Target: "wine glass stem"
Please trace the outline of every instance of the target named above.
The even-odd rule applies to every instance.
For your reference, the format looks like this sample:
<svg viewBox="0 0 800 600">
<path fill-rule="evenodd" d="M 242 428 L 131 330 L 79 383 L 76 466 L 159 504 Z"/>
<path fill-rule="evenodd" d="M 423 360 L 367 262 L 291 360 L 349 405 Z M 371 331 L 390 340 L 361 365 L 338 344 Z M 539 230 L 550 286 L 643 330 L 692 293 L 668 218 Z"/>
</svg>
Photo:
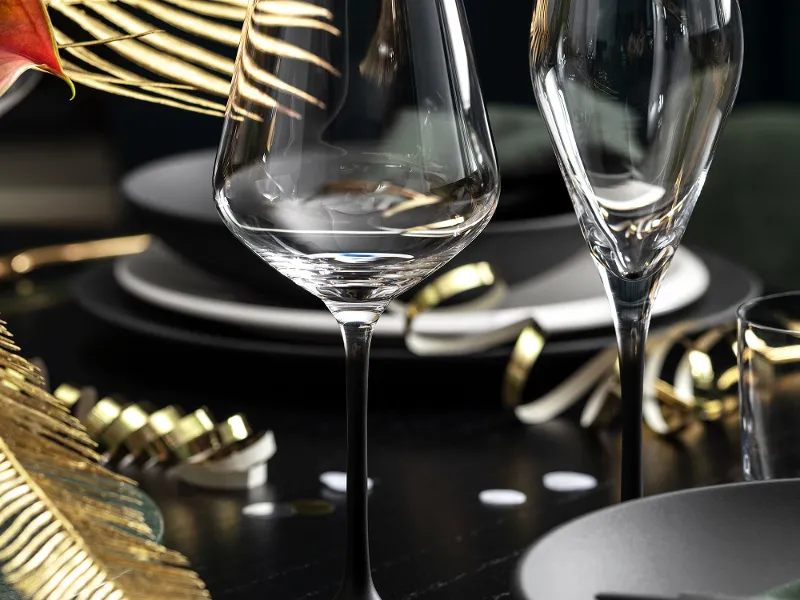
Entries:
<svg viewBox="0 0 800 600">
<path fill-rule="evenodd" d="M 604 282 L 615 309 L 615 326 L 618 342 L 622 404 L 621 498 L 623 502 L 640 498 L 643 494 L 642 432 L 643 424 L 643 391 L 646 345 L 651 315 L 652 300 L 658 280 L 656 276 L 634 280 L 623 280 L 609 273 L 603 273 Z"/>
<path fill-rule="evenodd" d="M 347 548 L 345 574 L 339 600 L 374 600 L 378 598 L 372 581 L 370 563 L 368 533 L 367 407 L 368 399 L 368 379 L 369 357 L 374 323 L 359 321 L 345 321 L 338 314 L 346 352 L 347 451 Z"/>
</svg>

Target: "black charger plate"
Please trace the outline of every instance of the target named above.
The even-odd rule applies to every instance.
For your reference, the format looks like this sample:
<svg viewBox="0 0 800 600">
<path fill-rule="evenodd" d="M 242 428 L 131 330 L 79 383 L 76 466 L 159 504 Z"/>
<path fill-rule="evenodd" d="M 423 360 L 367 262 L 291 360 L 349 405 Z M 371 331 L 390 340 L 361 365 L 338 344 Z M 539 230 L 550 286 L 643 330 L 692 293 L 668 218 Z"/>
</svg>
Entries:
<svg viewBox="0 0 800 600">
<path fill-rule="evenodd" d="M 289 342 L 271 339 L 263 335 L 235 327 L 188 317 L 157 308 L 132 297 L 119 286 L 113 275 L 113 263 L 107 262 L 90 268 L 76 279 L 74 291 L 77 301 L 85 310 L 111 325 L 153 337 L 221 350 L 252 352 L 270 355 L 296 356 L 340 359 L 342 355 L 341 343 L 334 338 L 327 342 L 318 339 Z M 727 322 L 735 318 L 735 310 L 741 304 L 757 296 L 762 291 L 762 284 L 752 273 L 723 258 L 692 249 L 706 264 L 711 275 L 709 290 L 702 299 L 681 311 L 672 313 L 654 321 L 652 331 L 670 327 L 680 322 L 691 321 L 698 330 Z M 544 355 L 579 354 L 598 350 L 615 344 L 613 329 L 607 328 L 550 339 L 545 347 Z M 372 355 L 375 360 L 431 360 L 431 357 L 420 358 L 407 350 L 401 343 L 381 339 L 376 341 Z M 452 357 L 447 360 L 462 362 L 495 359 L 507 360 L 510 353 L 509 347 L 499 347 L 484 353 L 462 357 Z"/>
<path fill-rule="evenodd" d="M 605 509 L 567 524 L 545 537 L 530 550 L 520 563 L 515 582 L 517 596 L 526 600 L 594 600 L 598 593 L 613 593 L 672 598 L 684 593 L 741 597 L 751 597 L 800 580 L 800 520 L 796 514 L 800 501 L 800 480 L 727 485 L 662 495 Z"/>
</svg>

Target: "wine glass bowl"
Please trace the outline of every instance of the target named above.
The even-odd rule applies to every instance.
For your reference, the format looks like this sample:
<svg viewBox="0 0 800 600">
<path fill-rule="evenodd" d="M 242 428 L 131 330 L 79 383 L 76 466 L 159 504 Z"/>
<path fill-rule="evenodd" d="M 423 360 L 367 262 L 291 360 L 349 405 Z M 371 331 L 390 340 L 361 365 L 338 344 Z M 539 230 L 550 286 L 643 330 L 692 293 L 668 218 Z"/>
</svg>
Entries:
<svg viewBox="0 0 800 600">
<path fill-rule="evenodd" d="M 637 498 L 643 493 L 641 463 L 643 373 L 645 349 L 651 311 L 659 283 L 679 245 L 710 168 L 717 142 L 737 95 L 743 60 L 743 34 L 738 0 L 536 0 L 531 26 L 530 62 L 533 87 L 586 241 L 597 263 L 614 312 L 620 359 L 620 378 L 623 400 L 622 500 Z"/>
<path fill-rule="evenodd" d="M 213 178 L 215 203 L 225 225 L 249 249 L 282 274 L 324 302 L 339 323 L 345 344 L 347 391 L 347 548 L 344 580 L 338 596 L 339 600 L 377 600 L 371 577 L 367 530 L 367 376 L 372 329 L 389 302 L 447 263 L 482 231 L 495 211 L 500 189 L 498 166 L 482 95 L 474 70 L 467 27 L 461 0 L 320 0 L 316 3 L 296 0 L 251 0 L 245 19 Z"/>
<path fill-rule="evenodd" d="M 368 302 L 378 304 L 391 300 L 455 256 L 484 228 L 495 206 L 497 180 L 491 172 L 475 170 L 458 180 L 434 169 L 434 165 L 392 152 L 373 152 L 348 146 L 345 153 L 331 150 L 273 157 L 229 175 L 217 200 L 225 222 L 243 242 L 277 270 L 328 303 Z"/>
<path fill-rule="evenodd" d="M 479 234 L 495 210 L 499 189 L 499 173 L 480 90 L 471 65 L 466 26 L 459 3 L 452 0 L 423 3 L 389 0 L 349 5 L 343 0 L 331 0 L 309 9 L 317 18 L 294 28 L 263 25 L 262 5 L 268 10 L 274 0 L 256 2 L 248 14 L 215 171 L 215 196 L 224 222 L 242 242 L 273 267 L 330 305 L 345 309 L 348 302 L 369 303 L 376 310 L 450 260 Z M 264 48 L 283 50 L 287 56 L 277 56 Z"/>
</svg>

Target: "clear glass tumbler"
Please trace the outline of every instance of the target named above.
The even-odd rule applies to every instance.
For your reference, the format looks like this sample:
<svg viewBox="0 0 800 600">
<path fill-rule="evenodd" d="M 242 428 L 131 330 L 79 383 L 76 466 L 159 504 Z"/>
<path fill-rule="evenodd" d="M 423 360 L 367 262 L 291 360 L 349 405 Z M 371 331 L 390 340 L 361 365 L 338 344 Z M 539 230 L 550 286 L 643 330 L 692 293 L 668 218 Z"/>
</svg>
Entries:
<svg viewBox="0 0 800 600">
<path fill-rule="evenodd" d="M 740 392 L 742 449 L 744 478 L 749 481 L 800 477 L 800 292 L 758 298 L 744 305 L 738 311 Z"/>
</svg>

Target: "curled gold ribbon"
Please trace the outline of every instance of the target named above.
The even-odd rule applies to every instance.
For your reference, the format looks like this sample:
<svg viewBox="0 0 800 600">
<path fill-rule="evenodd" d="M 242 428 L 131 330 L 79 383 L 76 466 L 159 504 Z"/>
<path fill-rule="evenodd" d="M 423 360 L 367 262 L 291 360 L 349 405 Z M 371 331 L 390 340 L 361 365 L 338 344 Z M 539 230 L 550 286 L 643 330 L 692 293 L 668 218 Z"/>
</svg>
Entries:
<svg viewBox="0 0 800 600">
<path fill-rule="evenodd" d="M 191 463 L 203 461 L 220 448 L 220 443 L 216 428 L 216 422 L 208 409 L 203 407 L 181 418 L 173 429 L 164 436 L 164 440 L 170 451 L 171 460 L 174 464 L 187 462 Z"/>
<path fill-rule="evenodd" d="M 434 308 L 462 294 L 482 288 L 486 288 L 493 293 L 493 302 L 500 301 L 502 294 L 495 295 L 500 290 L 505 291 L 505 286 L 490 265 L 484 262 L 458 267 L 441 275 L 417 293 L 406 307 L 407 320 L 412 321 L 421 313 Z M 470 303 L 469 307 L 473 308 L 474 304 Z"/>
<path fill-rule="evenodd" d="M 544 334 L 532 320 L 525 325 L 516 342 L 505 373 L 503 399 L 506 407 L 516 407 L 521 403 L 524 390 L 532 369 L 544 349 L 545 341 Z"/>
<path fill-rule="evenodd" d="M 200 464 L 244 453 L 263 439 L 266 433 L 255 433 L 244 414 L 236 414 L 217 424 L 209 409 L 204 407 L 187 414 L 180 406 L 172 405 L 154 411 L 148 403 L 134 404 L 113 396 L 107 396 L 98 401 L 95 388 L 64 382 L 56 388 L 53 395 L 74 413 L 76 408 L 91 402 L 82 421 L 90 437 L 97 442 L 109 462 L 128 461 L 146 467 L 158 465 L 173 466 L 184 464 Z"/>
<path fill-rule="evenodd" d="M 478 310 L 492 308 L 503 300 L 507 291 L 507 286 L 488 263 L 482 262 L 458 267 L 440 276 L 427 285 L 406 304 L 396 303 L 389 308 L 394 311 L 400 310 L 405 313 L 407 326 L 404 339 L 408 349 L 415 354 L 422 356 L 453 356 L 473 354 L 507 343 L 518 336 L 521 328 L 520 324 L 493 330 L 481 335 L 455 336 L 448 337 L 422 333 L 417 329 L 416 324 L 423 313 L 434 310 L 453 312 L 457 311 Z M 441 306 L 466 295 L 473 296 L 477 292 L 481 292 L 466 301 L 462 301 L 453 306 Z"/>
<path fill-rule="evenodd" d="M 184 415 L 183 409 L 176 406 L 168 406 L 147 416 L 147 421 L 142 427 L 133 432 L 123 441 L 134 461 L 140 464 L 145 464 L 151 461 L 163 462 L 169 459 L 169 448 L 163 438 L 177 427 Z"/>
</svg>

